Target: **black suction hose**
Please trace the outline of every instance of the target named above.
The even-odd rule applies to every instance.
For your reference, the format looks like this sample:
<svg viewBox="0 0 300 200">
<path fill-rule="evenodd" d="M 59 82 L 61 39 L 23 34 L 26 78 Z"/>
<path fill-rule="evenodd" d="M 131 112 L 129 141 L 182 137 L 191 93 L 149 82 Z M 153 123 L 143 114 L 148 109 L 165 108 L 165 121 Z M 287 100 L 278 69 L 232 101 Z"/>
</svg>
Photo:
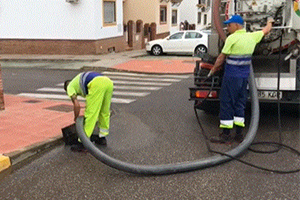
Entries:
<svg viewBox="0 0 300 200">
<path fill-rule="evenodd" d="M 282 132 L 281 117 L 280 98 L 280 94 L 279 96 L 280 91 L 280 87 L 281 71 L 281 67 L 283 66 L 281 58 L 282 54 L 282 48 L 283 34 L 283 30 L 281 30 L 279 49 L 278 59 L 277 78 L 277 110 L 278 122 L 277 120 L 278 126 L 279 140 L 276 144 L 276 142 L 255 142 L 251 144 L 251 146 L 262 145 L 272 145 L 278 147 L 273 150 L 268 151 L 262 150 L 257 150 L 253 148 L 249 147 L 249 150 L 256 153 L 261 153 L 268 154 L 275 153 L 281 150 L 283 146 L 278 144 L 282 144 Z"/>
<path fill-rule="evenodd" d="M 86 149 L 95 157 L 102 162 L 107 165 L 113 168 L 130 173 L 145 175 L 161 175 L 172 174 L 190 171 L 211 167 L 231 160 L 235 157 L 240 156 L 251 144 L 255 138 L 258 126 L 259 118 L 259 106 L 256 87 L 253 73 L 253 69 L 251 67 L 249 82 L 251 101 L 251 113 L 252 111 L 250 126 L 247 134 L 243 142 L 239 146 L 225 153 L 232 157 L 232 158 L 222 155 L 218 155 L 197 161 L 191 162 L 187 162 L 171 164 L 153 165 L 139 165 L 125 162 L 114 158 L 106 154 L 96 147 L 89 139 L 84 132 L 83 125 L 83 117 L 78 117 L 76 121 L 76 127 L 78 135 Z"/>
</svg>

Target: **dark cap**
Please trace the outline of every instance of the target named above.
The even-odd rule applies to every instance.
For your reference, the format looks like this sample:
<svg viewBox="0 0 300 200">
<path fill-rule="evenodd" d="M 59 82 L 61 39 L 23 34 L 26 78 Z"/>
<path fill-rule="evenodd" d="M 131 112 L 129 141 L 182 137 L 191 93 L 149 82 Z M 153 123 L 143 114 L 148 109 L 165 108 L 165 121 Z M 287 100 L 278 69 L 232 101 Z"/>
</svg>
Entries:
<svg viewBox="0 0 300 200">
<path fill-rule="evenodd" d="M 232 17 L 226 21 L 222 22 L 225 24 L 236 23 L 242 25 L 244 24 L 244 22 L 243 18 L 239 15 L 232 15 L 234 16 L 230 16 Z"/>
</svg>

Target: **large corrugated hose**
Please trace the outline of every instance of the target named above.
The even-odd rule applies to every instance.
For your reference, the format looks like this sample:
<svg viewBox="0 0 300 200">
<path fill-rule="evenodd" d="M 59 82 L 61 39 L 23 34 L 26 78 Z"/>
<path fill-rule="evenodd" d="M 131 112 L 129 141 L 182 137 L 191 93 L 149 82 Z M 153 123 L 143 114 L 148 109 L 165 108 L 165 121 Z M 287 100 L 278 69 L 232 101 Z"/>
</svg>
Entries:
<svg viewBox="0 0 300 200">
<path fill-rule="evenodd" d="M 259 106 L 256 87 L 252 67 L 249 79 L 250 94 L 251 100 L 251 120 L 249 129 L 244 141 L 235 148 L 225 153 L 230 156 L 220 155 L 218 155 L 197 161 L 171 164 L 153 165 L 141 165 L 129 163 L 114 158 L 106 154 L 96 147 L 90 140 L 86 135 L 83 128 L 83 117 L 77 118 L 76 123 L 76 127 L 78 135 L 86 149 L 95 157 L 103 163 L 113 168 L 130 173 L 145 175 L 161 175 L 172 174 L 190 171 L 197 170 L 210 167 L 232 160 L 232 158 L 236 157 L 240 156 L 251 144 L 255 138 L 258 126 L 259 118 Z"/>
</svg>

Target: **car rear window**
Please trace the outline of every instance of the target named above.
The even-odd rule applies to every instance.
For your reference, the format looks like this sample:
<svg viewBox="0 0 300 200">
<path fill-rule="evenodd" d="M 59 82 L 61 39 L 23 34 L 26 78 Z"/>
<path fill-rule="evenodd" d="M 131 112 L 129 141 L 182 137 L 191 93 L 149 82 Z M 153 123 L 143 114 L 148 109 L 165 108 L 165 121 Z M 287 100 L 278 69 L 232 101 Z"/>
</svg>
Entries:
<svg viewBox="0 0 300 200">
<path fill-rule="evenodd" d="M 185 36 L 185 39 L 195 39 L 202 38 L 202 34 L 195 32 L 187 32 Z"/>
</svg>

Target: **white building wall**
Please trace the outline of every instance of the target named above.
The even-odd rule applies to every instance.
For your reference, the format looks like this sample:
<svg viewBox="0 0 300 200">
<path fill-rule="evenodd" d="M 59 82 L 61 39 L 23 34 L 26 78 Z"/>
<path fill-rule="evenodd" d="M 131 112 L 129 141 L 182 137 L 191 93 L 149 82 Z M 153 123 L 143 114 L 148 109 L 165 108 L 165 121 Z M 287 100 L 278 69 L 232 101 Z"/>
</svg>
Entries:
<svg viewBox="0 0 300 200">
<path fill-rule="evenodd" d="M 103 27 L 102 12 L 102 6 L 103 4 L 101 0 L 79 0 L 78 4 L 68 3 L 64 0 L 6 0 L 0 2 L 0 39 L 72 39 L 89 40 L 113 37 L 123 35 L 123 30 L 122 25 L 123 19 L 122 0 L 117 0 L 117 26 Z"/>
<path fill-rule="evenodd" d="M 196 5 L 198 1 L 199 0 L 184 0 L 181 2 L 180 9 L 180 22 L 185 22 L 183 21 L 187 20 L 189 24 L 196 24 L 197 22 L 197 9 Z"/>
<path fill-rule="evenodd" d="M 200 11 L 202 10 L 195 5 L 197 5 L 199 1 L 197 0 L 183 0 L 180 6 L 180 21 L 183 22 L 186 20 L 190 23 L 188 24 L 195 24 L 196 26 L 196 30 L 200 30 L 208 26 L 211 22 L 211 7 L 204 12 L 202 12 Z M 201 18 L 201 23 L 198 24 L 198 12 L 200 12 L 201 12 Z M 207 21 L 205 25 L 204 23 L 204 15 L 208 16 L 207 17 Z M 214 0 L 211 0 L 211 4 L 212 2 Z"/>
</svg>

